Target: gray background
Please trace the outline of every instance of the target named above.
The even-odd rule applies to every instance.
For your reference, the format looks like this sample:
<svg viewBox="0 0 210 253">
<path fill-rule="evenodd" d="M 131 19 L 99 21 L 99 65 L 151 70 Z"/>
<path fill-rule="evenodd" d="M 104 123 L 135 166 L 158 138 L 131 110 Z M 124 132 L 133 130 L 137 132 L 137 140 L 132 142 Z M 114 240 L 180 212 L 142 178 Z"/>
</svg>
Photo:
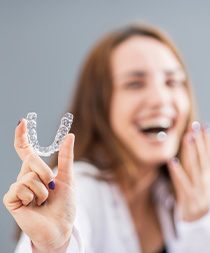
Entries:
<svg viewBox="0 0 210 253">
<path fill-rule="evenodd" d="M 31 111 L 37 112 L 39 116 L 39 124 L 38 128 L 41 144 L 48 145 L 54 137 L 61 115 L 66 109 L 74 82 L 77 76 L 79 67 L 90 46 L 105 32 L 120 25 L 133 21 L 143 21 L 158 25 L 167 31 L 175 41 L 183 54 L 192 78 L 201 114 L 202 121 L 209 121 L 210 109 L 208 100 L 210 77 L 210 59 L 209 55 L 210 35 L 209 27 L 210 23 L 210 3 L 206 1 L 186 1 L 180 0 L 172 1 L 168 0 L 164 1 L 144 0 L 126 1 L 118 0 L 90 1 L 72 0 L 66 1 L 60 0 L 13 0 L 0 0 L 0 113 L 1 117 L 0 130 L 0 138 L 1 142 L 0 149 L 1 172 L 0 195 L 1 199 L 9 186 L 15 179 L 21 164 L 13 148 L 13 139 L 14 131 L 17 121 Z M 5 253 L 12 252 L 15 246 L 14 233 L 14 223 L 12 218 L 0 202 L 0 252 Z"/>
</svg>

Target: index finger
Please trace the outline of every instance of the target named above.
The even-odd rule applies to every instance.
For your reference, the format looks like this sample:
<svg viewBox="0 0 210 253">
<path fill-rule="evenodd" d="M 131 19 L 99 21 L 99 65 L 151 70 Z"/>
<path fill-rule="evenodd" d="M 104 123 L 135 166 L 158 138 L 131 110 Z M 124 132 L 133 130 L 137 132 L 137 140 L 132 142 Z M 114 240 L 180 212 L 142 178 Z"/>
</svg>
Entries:
<svg viewBox="0 0 210 253">
<path fill-rule="evenodd" d="M 26 125 L 27 123 L 25 119 L 22 119 L 18 126 L 16 127 L 15 134 L 14 146 L 16 151 L 19 156 L 21 160 L 24 160 L 26 157 L 34 152 L 32 147 L 31 146 L 28 141 L 27 132 L 27 127 Z"/>
</svg>

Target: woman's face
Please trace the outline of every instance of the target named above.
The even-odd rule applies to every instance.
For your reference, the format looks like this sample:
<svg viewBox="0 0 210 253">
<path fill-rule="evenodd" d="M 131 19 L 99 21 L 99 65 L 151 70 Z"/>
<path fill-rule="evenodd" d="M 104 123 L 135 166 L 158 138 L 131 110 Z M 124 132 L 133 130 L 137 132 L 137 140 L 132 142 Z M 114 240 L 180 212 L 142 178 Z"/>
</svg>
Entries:
<svg viewBox="0 0 210 253">
<path fill-rule="evenodd" d="M 141 164 L 152 166 L 160 165 L 176 155 L 179 147 L 180 139 L 186 126 L 190 108 L 190 103 L 186 88 L 184 84 L 186 76 L 179 62 L 169 48 L 155 39 L 144 36 L 135 36 L 120 44 L 112 53 L 111 62 L 113 82 L 113 94 L 111 104 L 110 120 L 112 129 L 117 136 L 135 156 Z"/>
</svg>

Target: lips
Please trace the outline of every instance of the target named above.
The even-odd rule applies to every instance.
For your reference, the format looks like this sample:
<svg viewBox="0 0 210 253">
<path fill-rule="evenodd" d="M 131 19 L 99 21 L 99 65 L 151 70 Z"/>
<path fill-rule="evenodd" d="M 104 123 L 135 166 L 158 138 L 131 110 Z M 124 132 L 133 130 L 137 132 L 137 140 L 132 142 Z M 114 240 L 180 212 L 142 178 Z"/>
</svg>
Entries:
<svg viewBox="0 0 210 253">
<path fill-rule="evenodd" d="M 140 122 L 136 122 L 137 130 L 146 137 L 153 141 L 156 141 L 161 142 L 167 139 L 169 132 L 174 126 L 175 125 L 175 121 L 173 118 L 165 117 L 161 117 L 154 119 L 150 119 L 143 121 L 143 120 Z"/>
<path fill-rule="evenodd" d="M 153 120 L 148 120 L 150 121 L 140 123 L 140 125 L 139 126 L 141 131 L 146 132 L 154 132 L 165 131 L 170 128 L 173 124 L 173 120 L 168 118 L 161 118 L 163 119 Z"/>
</svg>

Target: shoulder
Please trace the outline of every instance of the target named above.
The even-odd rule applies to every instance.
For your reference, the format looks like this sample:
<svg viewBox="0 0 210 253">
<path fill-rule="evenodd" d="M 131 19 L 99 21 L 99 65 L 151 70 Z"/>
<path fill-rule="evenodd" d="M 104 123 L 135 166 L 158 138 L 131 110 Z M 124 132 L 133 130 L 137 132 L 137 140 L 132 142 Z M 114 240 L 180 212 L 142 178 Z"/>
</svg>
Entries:
<svg viewBox="0 0 210 253">
<path fill-rule="evenodd" d="M 75 175 L 82 176 L 86 176 L 84 175 L 89 176 L 87 175 L 95 177 L 96 176 L 100 174 L 100 172 L 98 168 L 92 164 L 84 161 L 77 161 L 75 162 L 74 162 L 73 166 L 73 170 L 75 174 Z"/>
<path fill-rule="evenodd" d="M 82 161 L 75 161 L 73 165 L 73 174 L 75 179 L 76 185 L 77 186 L 79 186 L 79 184 L 88 184 L 96 186 L 99 186 L 105 183 L 105 181 L 99 180 L 100 172 L 100 171 L 97 167 L 90 163 Z"/>
<path fill-rule="evenodd" d="M 74 178 L 75 184 L 75 188 L 76 194 L 78 201 L 82 201 L 84 204 L 91 205 L 96 202 L 99 203 L 102 201 L 106 201 L 107 199 L 111 198 L 112 186 L 112 184 L 104 180 L 99 179 L 100 174 L 100 170 L 92 164 L 82 161 L 76 161 L 73 165 Z"/>
</svg>

